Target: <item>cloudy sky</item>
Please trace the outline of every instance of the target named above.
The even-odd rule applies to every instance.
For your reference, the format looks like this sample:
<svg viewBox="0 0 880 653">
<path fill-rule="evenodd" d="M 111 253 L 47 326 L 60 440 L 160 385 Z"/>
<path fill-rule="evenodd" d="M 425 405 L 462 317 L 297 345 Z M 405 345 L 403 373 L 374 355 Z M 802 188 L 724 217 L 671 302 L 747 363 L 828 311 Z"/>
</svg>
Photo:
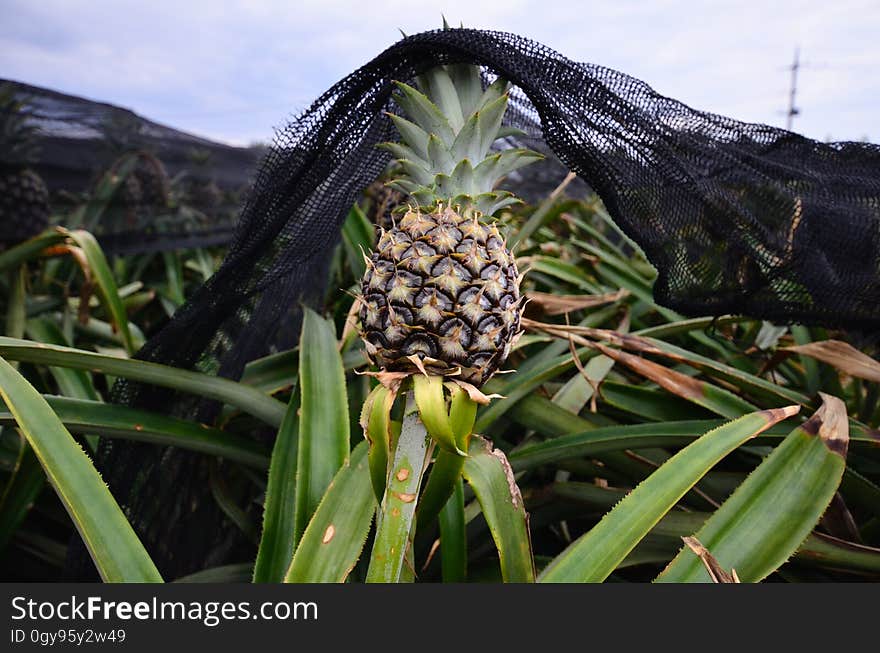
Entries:
<svg viewBox="0 0 880 653">
<path fill-rule="evenodd" d="M 328 87 L 400 38 L 399 28 L 409 34 L 439 26 L 441 12 L 453 23 L 515 32 L 542 42 L 572 59 L 605 65 L 643 79 L 658 91 L 693 106 L 743 120 L 784 126 L 793 51 L 799 45 L 804 66 L 799 76 L 798 103 L 802 113 L 795 120 L 794 129 L 816 139 L 880 141 L 880 37 L 880 2 L 876 0 L 740 0 L 736 2 L 668 0 L 447 0 L 212 0 L 155 1 L 103 0 L 0 0 L 0 77 L 6 77 L 128 107 L 153 120 L 197 134 L 236 144 L 270 140 L 274 130 Z"/>
</svg>

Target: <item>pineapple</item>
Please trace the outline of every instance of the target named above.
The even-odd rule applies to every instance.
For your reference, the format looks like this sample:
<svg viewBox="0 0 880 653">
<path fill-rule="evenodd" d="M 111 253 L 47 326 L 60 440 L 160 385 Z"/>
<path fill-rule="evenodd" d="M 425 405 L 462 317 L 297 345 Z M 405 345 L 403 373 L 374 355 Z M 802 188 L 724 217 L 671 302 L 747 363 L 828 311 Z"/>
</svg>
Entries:
<svg viewBox="0 0 880 653">
<path fill-rule="evenodd" d="M 139 183 L 141 190 L 141 197 L 139 202 L 142 206 L 159 209 L 167 207 L 169 199 L 169 179 L 165 167 L 157 157 L 150 153 L 141 150 L 138 157 L 138 161 L 132 175 Z"/>
<path fill-rule="evenodd" d="M 34 236 L 48 227 L 50 211 L 48 189 L 40 176 L 28 167 L 34 158 L 33 135 L 34 128 L 26 124 L 28 113 L 23 102 L 16 98 L 13 87 L 8 84 L 0 88 L 0 249 L 16 244 Z"/>
<path fill-rule="evenodd" d="M 369 202 L 368 217 L 373 224 L 385 230 L 390 230 L 394 225 L 393 215 L 395 210 L 406 204 L 403 193 L 387 185 L 383 179 L 378 179 L 365 189 L 364 193 L 365 197 Z"/>
<path fill-rule="evenodd" d="M 502 120 L 508 102 L 507 83 L 500 79 L 484 90 L 478 66 L 451 65 L 434 68 L 418 80 L 419 89 L 399 82 L 395 100 L 407 117 L 390 115 L 401 136 L 401 142 L 382 144 L 395 155 L 401 174 L 387 185 L 404 193 L 408 209 L 382 232 L 362 282 L 359 312 L 362 336 L 370 360 L 385 371 L 410 373 L 418 369 L 449 376 L 478 387 L 488 380 L 507 357 L 519 330 L 521 303 L 517 266 L 491 217 L 497 210 L 518 201 L 511 193 L 494 189 L 499 178 L 542 157 L 525 149 L 490 150 L 492 144 L 503 135 Z"/>
<path fill-rule="evenodd" d="M 154 209 L 166 208 L 168 201 L 168 188 L 169 182 L 167 173 L 161 161 L 150 153 L 143 150 L 138 150 L 122 155 L 114 164 L 114 168 L 131 157 L 135 157 L 135 166 L 125 178 L 115 194 L 114 203 L 124 208 L 135 209 L 147 208 Z"/>
<path fill-rule="evenodd" d="M 119 205 L 126 208 L 137 208 L 143 203 L 143 186 L 135 174 L 129 174 L 124 180 L 118 189 L 116 198 Z"/>
</svg>

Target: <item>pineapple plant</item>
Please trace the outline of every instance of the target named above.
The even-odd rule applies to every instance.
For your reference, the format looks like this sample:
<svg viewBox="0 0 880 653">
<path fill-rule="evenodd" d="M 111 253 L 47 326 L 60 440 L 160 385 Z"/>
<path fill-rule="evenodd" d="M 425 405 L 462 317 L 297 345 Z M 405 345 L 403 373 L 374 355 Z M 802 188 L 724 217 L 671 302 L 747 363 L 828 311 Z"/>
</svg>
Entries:
<svg viewBox="0 0 880 653">
<path fill-rule="evenodd" d="M 500 78 L 484 89 L 479 67 L 453 64 L 435 67 L 417 79 L 417 88 L 398 81 L 394 99 L 404 115 L 389 114 L 402 140 L 382 144 L 395 158 L 397 175 L 386 185 L 402 194 L 402 206 L 390 213 L 391 224 L 382 229 L 374 250 L 367 260 L 357 307 L 366 355 L 381 370 L 374 374 L 380 382 L 366 398 L 360 420 L 368 444 L 368 460 L 373 491 L 380 504 L 373 557 L 366 577 L 368 581 L 395 582 L 403 571 L 403 557 L 412 555 L 416 509 L 419 523 L 428 523 L 437 515 L 460 484 L 472 444 L 489 452 L 491 446 L 472 433 L 478 405 L 491 399 L 478 389 L 501 367 L 519 334 L 522 300 L 516 263 L 493 219 L 497 211 L 519 201 L 512 193 L 495 187 L 509 173 L 541 158 L 540 154 L 519 147 L 492 151 L 494 143 L 508 132 L 501 126 L 508 102 L 508 83 Z M 405 395 L 402 420 L 393 407 L 399 394 Z M 431 471 L 421 492 L 421 476 L 429 466 Z"/>
<path fill-rule="evenodd" d="M 423 369 L 479 387 L 492 376 L 507 357 L 519 330 L 521 303 L 517 266 L 492 218 L 499 209 L 519 201 L 509 192 L 495 188 L 499 180 L 510 172 L 541 158 L 541 154 L 517 148 L 494 151 L 490 148 L 503 134 L 502 121 L 508 102 L 508 82 L 499 79 L 484 89 L 478 66 L 450 65 L 433 68 L 418 80 L 419 89 L 400 82 L 394 99 L 406 116 L 390 115 L 401 136 L 401 142 L 382 144 L 395 156 L 400 174 L 387 185 L 403 194 L 407 209 L 383 231 L 366 267 L 360 300 L 361 333 L 368 356 L 381 370 L 406 374 Z"/>
<path fill-rule="evenodd" d="M 116 201 L 120 206 L 129 209 L 135 209 L 141 205 L 143 201 L 143 187 L 137 176 L 133 174 L 128 174 L 117 189 Z"/>
<path fill-rule="evenodd" d="M 49 222 L 50 211 L 48 190 L 43 180 L 30 166 L 35 157 L 34 127 L 27 123 L 28 113 L 24 102 L 17 98 L 11 85 L 7 84 L 0 88 L 0 248 L 7 247 L 28 239 L 46 229 Z"/>
<path fill-rule="evenodd" d="M 203 149 L 192 149 L 188 155 L 188 159 L 193 165 L 193 172 L 185 183 L 185 196 L 188 203 L 203 213 L 212 214 L 225 203 L 222 189 L 214 181 L 210 168 L 213 156 L 210 151 Z"/>
<path fill-rule="evenodd" d="M 137 150 L 118 157 L 113 167 L 118 168 L 134 157 L 134 166 L 121 182 L 113 200 L 118 206 L 129 209 L 152 208 L 163 208 L 167 206 L 169 194 L 169 181 L 167 173 L 161 161 L 152 154 L 143 150 Z"/>
</svg>

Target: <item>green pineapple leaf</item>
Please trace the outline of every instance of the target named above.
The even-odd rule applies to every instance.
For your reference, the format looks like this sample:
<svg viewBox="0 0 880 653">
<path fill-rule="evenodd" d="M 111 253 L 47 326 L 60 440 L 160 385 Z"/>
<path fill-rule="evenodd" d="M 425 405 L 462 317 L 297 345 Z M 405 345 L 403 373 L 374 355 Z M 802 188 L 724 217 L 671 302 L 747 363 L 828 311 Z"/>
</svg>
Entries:
<svg viewBox="0 0 880 653">
<path fill-rule="evenodd" d="M 524 149 L 519 148 L 505 150 L 497 154 L 486 157 L 474 170 L 474 179 L 479 189 L 487 191 L 491 190 L 498 179 L 517 169 L 544 158 L 541 154 Z"/>
<path fill-rule="evenodd" d="M 377 145 L 377 147 L 390 151 L 396 160 L 407 160 L 425 169 L 429 169 L 430 165 L 427 159 L 421 156 L 411 148 L 404 144 L 400 143 L 389 142 Z"/>
<path fill-rule="evenodd" d="M 479 112 L 474 112 L 467 120 L 458 134 L 450 150 L 452 157 L 456 160 L 461 160 L 466 158 L 477 161 L 480 159 L 479 149 L 481 140 L 480 135 Z"/>
<path fill-rule="evenodd" d="M 453 131 L 459 131 L 464 123 L 464 116 L 456 88 L 445 67 L 439 66 L 432 69 L 418 79 L 423 92 L 437 107 L 446 118 Z"/>
<path fill-rule="evenodd" d="M 504 94 L 488 103 L 484 104 L 478 112 L 478 132 L 479 136 L 477 156 L 473 159 L 478 161 L 484 159 L 496 139 L 497 133 L 501 126 L 502 119 L 508 104 L 508 96 Z"/>
<path fill-rule="evenodd" d="M 455 168 L 456 160 L 452 155 L 448 147 L 435 135 L 431 134 L 428 141 L 428 155 L 431 173 L 435 175 L 439 173 L 450 173 Z"/>
<path fill-rule="evenodd" d="M 427 160 L 428 156 L 427 144 L 429 135 L 421 127 L 401 116 L 391 113 L 387 114 L 398 130 L 403 140 L 408 146 L 414 150 L 420 159 Z"/>
<path fill-rule="evenodd" d="M 447 66 L 448 73 L 458 93 L 461 109 L 463 116 L 471 116 L 476 110 L 484 92 L 478 66 L 463 64 L 455 64 Z"/>
<path fill-rule="evenodd" d="M 434 177 L 425 167 L 420 165 L 416 162 L 406 159 L 399 159 L 398 162 L 408 178 L 421 185 L 431 185 L 434 181 Z"/>
<path fill-rule="evenodd" d="M 436 134 L 450 147 L 454 139 L 454 133 L 446 117 L 440 112 L 439 108 L 422 93 L 413 87 L 401 82 L 397 82 L 399 93 L 395 94 L 394 99 L 407 115 L 429 132 Z"/>
</svg>

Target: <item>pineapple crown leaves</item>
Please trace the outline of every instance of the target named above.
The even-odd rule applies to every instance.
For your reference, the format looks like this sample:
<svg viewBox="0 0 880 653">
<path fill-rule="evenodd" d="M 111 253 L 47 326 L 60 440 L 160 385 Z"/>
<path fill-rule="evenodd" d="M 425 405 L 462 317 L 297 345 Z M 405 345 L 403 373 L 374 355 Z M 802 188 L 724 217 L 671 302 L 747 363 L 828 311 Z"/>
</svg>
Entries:
<svg viewBox="0 0 880 653">
<path fill-rule="evenodd" d="M 407 117 L 394 114 L 388 114 L 401 135 L 401 142 L 380 144 L 396 158 L 403 174 L 388 185 L 409 195 L 419 206 L 432 207 L 440 202 L 473 209 L 488 216 L 503 207 L 518 201 L 510 192 L 493 189 L 499 179 L 519 168 L 542 158 L 541 154 L 522 148 L 513 148 L 491 153 L 491 147 L 496 140 L 517 132 L 501 126 L 508 102 L 508 83 L 500 79 L 483 89 L 479 68 L 471 65 L 453 64 L 434 68 L 416 79 L 418 88 L 398 81 L 394 99 Z"/>
</svg>

